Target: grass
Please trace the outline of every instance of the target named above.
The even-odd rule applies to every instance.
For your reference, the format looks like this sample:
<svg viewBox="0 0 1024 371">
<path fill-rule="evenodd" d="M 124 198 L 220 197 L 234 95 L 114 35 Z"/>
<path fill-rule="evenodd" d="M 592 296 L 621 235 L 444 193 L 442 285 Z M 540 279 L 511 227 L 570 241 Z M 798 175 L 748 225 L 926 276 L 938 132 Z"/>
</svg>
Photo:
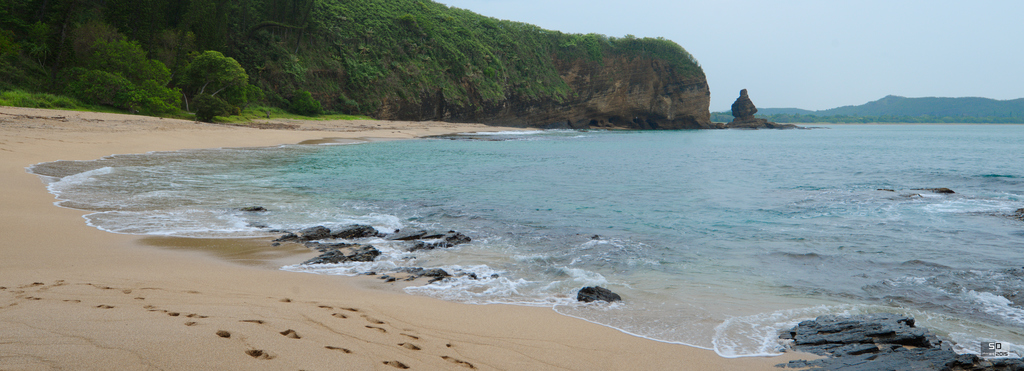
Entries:
<svg viewBox="0 0 1024 371">
<path fill-rule="evenodd" d="M 0 91 L 0 105 L 7 106 L 32 108 L 86 110 L 88 105 L 86 105 L 73 98 L 45 93 L 32 93 L 20 90 Z"/>
<path fill-rule="evenodd" d="M 324 114 L 316 116 L 305 116 L 291 113 L 277 107 L 267 106 L 253 106 L 245 109 L 238 115 L 228 117 L 216 116 L 213 120 L 218 123 L 234 123 L 238 124 L 251 122 L 259 120 L 276 119 L 303 120 L 319 121 L 334 120 L 372 120 L 372 118 L 365 116 L 338 114 Z"/>
</svg>

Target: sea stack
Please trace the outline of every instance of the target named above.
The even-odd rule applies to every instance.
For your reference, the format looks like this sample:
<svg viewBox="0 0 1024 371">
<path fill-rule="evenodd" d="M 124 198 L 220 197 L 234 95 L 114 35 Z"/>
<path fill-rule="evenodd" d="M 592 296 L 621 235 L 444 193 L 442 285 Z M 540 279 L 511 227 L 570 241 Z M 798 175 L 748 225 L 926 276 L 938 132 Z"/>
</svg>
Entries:
<svg viewBox="0 0 1024 371">
<path fill-rule="evenodd" d="M 795 128 L 797 126 L 790 124 L 780 124 L 769 121 L 765 119 L 755 118 L 754 115 L 757 111 L 757 109 L 751 100 L 748 95 L 747 89 L 741 89 L 740 95 L 731 107 L 734 120 L 724 127 L 730 128 L 755 129 L 768 128 L 778 129 Z"/>
</svg>

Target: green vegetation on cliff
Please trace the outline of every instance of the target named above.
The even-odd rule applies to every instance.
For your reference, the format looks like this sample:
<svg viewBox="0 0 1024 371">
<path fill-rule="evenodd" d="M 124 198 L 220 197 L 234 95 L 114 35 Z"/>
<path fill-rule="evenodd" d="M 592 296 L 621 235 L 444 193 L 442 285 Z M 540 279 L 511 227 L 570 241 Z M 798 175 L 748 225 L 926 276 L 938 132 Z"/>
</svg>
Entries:
<svg viewBox="0 0 1024 371">
<path fill-rule="evenodd" d="M 513 96 L 526 100 L 565 100 L 575 94 L 558 74 L 557 61 L 583 60 L 600 62 L 606 58 L 644 58 L 664 60 L 681 76 L 704 76 L 696 60 L 679 45 L 664 39 L 567 34 L 522 23 L 495 19 L 429 1 L 405 0 L 97 0 L 6 0 L 0 7 L 0 90 L 20 89 L 31 92 L 72 95 L 85 102 L 157 114 L 184 108 L 195 113 L 194 100 L 217 114 L 231 114 L 255 99 L 276 107 L 302 110 L 304 115 L 323 111 L 373 115 L 388 101 L 419 101 L 422 96 L 443 96 L 448 105 L 469 106 L 474 97 L 490 100 Z M 206 72 L 197 72 L 196 59 L 208 58 L 213 51 L 238 63 L 242 74 L 227 65 L 204 64 Z M 200 80 L 203 73 L 216 74 L 211 68 L 235 77 L 221 81 Z"/>
<path fill-rule="evenodd" d="M 760 108 L 755 116 L 779 123 L 1024 123 L 1024 98 L 1009 100 L 998 100 L 974 97 L 954 98 L 927 97 L 921 98 L 909 98 L 890 95 L 878 100 L 855 106 L 847 106 L 815 111 L 792 108 Z M 732 120 L 731 112 L 712 112 L 712 121 L 721 122 L 728 122 Z"/>
</svg>

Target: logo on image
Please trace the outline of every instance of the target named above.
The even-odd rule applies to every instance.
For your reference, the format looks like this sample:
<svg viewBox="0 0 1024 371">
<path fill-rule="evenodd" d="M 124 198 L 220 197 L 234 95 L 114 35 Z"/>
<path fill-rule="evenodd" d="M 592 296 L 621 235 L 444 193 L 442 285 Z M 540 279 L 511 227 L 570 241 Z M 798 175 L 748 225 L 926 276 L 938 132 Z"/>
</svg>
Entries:
<svg viewBox="0 0 1024 371">
<path fill-rule="evenodd" d="M 997 357 L 1008 356 L 1008 352 L 1002 351 L 1002 344 L 999 342 L 980 342 L 980 356 L 986 356 Z"/>
</svg>

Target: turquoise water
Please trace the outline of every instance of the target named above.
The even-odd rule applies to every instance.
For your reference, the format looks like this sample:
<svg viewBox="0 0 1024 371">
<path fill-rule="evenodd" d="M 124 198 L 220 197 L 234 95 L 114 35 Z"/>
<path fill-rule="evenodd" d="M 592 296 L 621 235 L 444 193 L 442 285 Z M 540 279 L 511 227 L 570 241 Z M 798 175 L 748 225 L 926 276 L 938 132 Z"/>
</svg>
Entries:
<svg viewBox="0 0 1024 371">
<path fill-rule="evenodd" d="M 383 240 L 369 241 L 386 253 L 380 261 L 330 266 L 287 266 L 286 270 L 326 274 L 355 274 L 404 266 L 438 267 L 475 273 L 483 279 L 455 279 L 405 289 L 408 293 L 470 303 L 505 303 L 541 306 L 648 338 L 713 349 L 725 357 L 776 354 L 775 331 L 803 319 L 829 313 L 900 312 L 915 315 L 920 323 L 956 340 L 964 353 L 977 350 L 977 341 L 998 341 L 1019 354 L 1024 340 L 1024 222 L 1006 217 L 1024 206 L 1024 165 L 1020 162 L 1024 125 L 861 126 L 843 125 L 820 130 L 629 132 L 543 131 L 345 145 L 205 150 L 115 156 L 95 161 L 40 164 L 31 170 L 47 177 L 62 206 L 92 210 L 87 223 L 110 232 L 198 237 L 266 236 L 268 229 L 296 229 L 316 225 L 370 224 L 385 232 L 407 228 L 455 229 L 471 236 L 475 241 L 452 249 L 407 253 Z M 626 300 L 612 305 L 574 303 L 573 295 L 581 286 L 599 284 L 620 293 Z M 236 208 L 260 204 L 272 211 L 264 214 L 239 212 Z M 956 194 L 939 194 L 917 188 L 950 187 Z"/>
</svg>

